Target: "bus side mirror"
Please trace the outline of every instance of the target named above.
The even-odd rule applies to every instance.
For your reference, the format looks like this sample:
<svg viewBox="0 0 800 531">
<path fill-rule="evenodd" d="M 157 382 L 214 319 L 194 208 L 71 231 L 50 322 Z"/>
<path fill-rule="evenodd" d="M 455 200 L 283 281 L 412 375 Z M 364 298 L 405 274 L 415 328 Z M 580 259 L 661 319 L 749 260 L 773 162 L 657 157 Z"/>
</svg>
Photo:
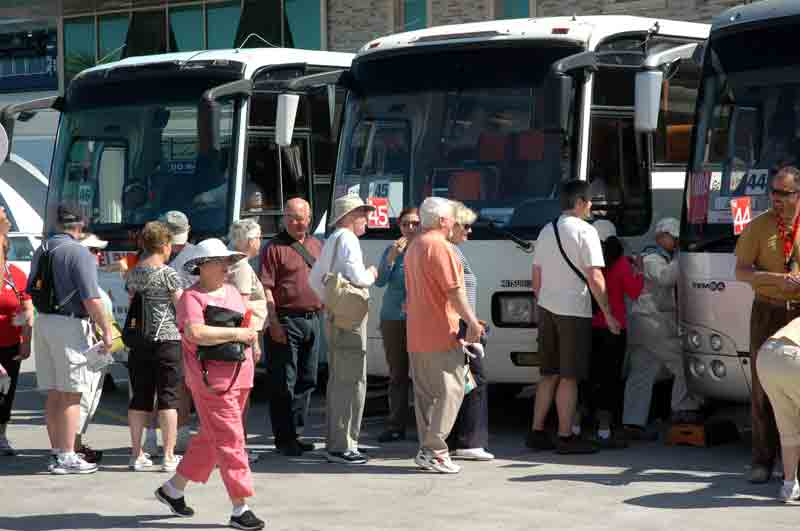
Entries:
<svg viewBox="0 0 800 531">
<path fill-rule="evenodd" d="M 297 110 L 299 103 L 299 95 L 295 94 L 279 94 L 277 103 L 276 126 L 276 142 L 278 146 L 285 147 L 291 145 Z"/>
<path fill-rule="evenodd" d="M 199 149 L 200 153 L 208 153 L 214 151 L 219 151 L 221 146 L 220 133 L 221 112 L 219 103 L 215 100 L 211 100 L 203 98 L 200 103 L 198 111 L 198 117 Z"/>
<path fill-rule="evenodd" d="M 551 74 L 545 80 L 543 85 L 544 95 L 543 124 L 543 129 L 556 130 L 563 132 L 568 131 L 574 88 L 574 78 L 568 75 L 558 74 Z"/>
<path fill-rule="evenodd" d="M 661 103 L 661 95 L 664 73 L 660 70 L 645 70 L 637 73 L 635 79 L 635 106 L 634 123 L 636 131 L 642 133 L 647 133 L 656 131 L 658 126 L 658 122 Z"/>
</svg>

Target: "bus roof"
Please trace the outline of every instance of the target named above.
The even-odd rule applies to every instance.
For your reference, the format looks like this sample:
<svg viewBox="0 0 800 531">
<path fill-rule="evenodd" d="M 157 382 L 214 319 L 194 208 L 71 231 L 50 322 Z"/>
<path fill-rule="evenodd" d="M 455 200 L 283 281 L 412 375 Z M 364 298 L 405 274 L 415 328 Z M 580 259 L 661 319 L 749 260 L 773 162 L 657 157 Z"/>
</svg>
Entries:
<svg viewBox="0 0 800 531">
<path fill-rule="evenodd" d="M 354 54 L 347 53 L 275 47 L 276 48 L 253 48 L 195 51 L 132 57 L 117 61 L 96 66 L 81 73 L 95 72 L 124 66 L 128 67 L 161 63 L 180 62 L 205 61 L 235 61 L 245 64 L 244 78 L 249 79 L 260 67 L 272 65 L 305 63 L 310 65 L 349 68 L 351 64 Z"/>
<path fill-rule="evenodd" d="M 712 23 L 712 32 L 744 24 L 750 24 L 769 20 L 800 15 L 800 3 L 796 0 L 767 0 L 750 4 L 737 6 L 727 10 L 715 17 Z"/>
<path fill-rule="evenodd" d="M 372 40 L 359 50 L 358 57 L 383 51 L 406 49 L 417 47 L 489 41 L 514 40 L 532 40 L 541 39 L 570 41 L 581 45 L 590 50 L 598 43 L 610 36 L 635 32 L 643 32 L 652 28 L 656 22 L 660 25 L 658 35 L 687 37 L 700 40 L 708 37 L 710 25 L 704 24 L 645 17 L 602 15 L 598 16 L 583 16 L 501 20 L 441 26 L 391 35 Z"/>
</svg>

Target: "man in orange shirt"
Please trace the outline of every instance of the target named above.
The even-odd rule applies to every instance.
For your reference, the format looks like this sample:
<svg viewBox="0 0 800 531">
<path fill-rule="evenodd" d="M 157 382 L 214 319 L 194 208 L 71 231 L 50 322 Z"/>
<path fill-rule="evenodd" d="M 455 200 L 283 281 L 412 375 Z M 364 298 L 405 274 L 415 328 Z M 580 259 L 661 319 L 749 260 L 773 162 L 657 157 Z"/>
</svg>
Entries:
<svg viewBox="0 0 800 531">
<path fill-rule="evenodd" d="M 451 461 L 446 440 L 454 424 L 463 398 L 466 372 L 466 361 L 462 340 L 458 338 L 459 320 L 463 319 L 467 325 L 466 342 L 478 342 L 483 331 L 467 300 L 463 276 L 463 269 L 447 238 L 454 224 L 454 205 L 445 198 L 431 197 L 422 202 L 419 211 L 423 233 L 409 244 L 405 260 L 405 280 L 407 292 L 407 335 L 409 356 L 414 387 L 416 419 L 420 448 L 414 462 L 420 467 L 441 473 L 459 473 L 460 467 Z"/>
</svg>

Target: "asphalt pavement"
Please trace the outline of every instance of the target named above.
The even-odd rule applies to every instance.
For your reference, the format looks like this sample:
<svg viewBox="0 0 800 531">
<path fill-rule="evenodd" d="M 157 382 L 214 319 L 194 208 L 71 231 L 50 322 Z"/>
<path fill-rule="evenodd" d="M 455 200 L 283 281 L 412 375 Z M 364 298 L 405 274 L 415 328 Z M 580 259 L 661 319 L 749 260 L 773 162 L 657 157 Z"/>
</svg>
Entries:
<svg viewBox="0 0 800 531">
<path fill-rule="evenodd" d="M 252 509 L 268 522 L 268 529 L 295 530 L 433 530 L 437 531 L 561 529 L 590 530 L 634 529 L 665 530 L 701 529 L 712 530 L 797 529 L 800 507 L 774 502 L 779 482 L 752 486 L 743 479 L 750 452 L 745 442 L 738 442 L 710 448 L 668 447 L 662 442 L 642 443 L 627 449 L 582 456 L 561 456 L 548 452 L 531 452 L 521 444 L 530 414 L 530 402 L 499 393 L 492 395 L 491 450 L 498 456 L 494 462 L 464 462 L 460 475 L 439 475 L 417 469 L 412 460 L 417 445 L 414 440 L 380 446 L 375 439 L 383 427 L 381 416 L 366 417 L 361 439 L 371 458 L 369 465 L 355 466 L 327 464 L 323 450 L 323 400 L 315 396 L 307 437 L 317 443 L 317 450 L 295 459 L 275 454 L 267 422 L 267 403 L 257 400 L 249 411 L 250 446 L 262 455 L 253 468 L 256 496 L 249 501 Z M 93 447 L 106 451 L 100 472 L 89 476 L 53 476 L 46 471 L 48 448 L 42 413 L 43 396 L 35 390 L 32 360 L 26 363 L 8 436 L 21 455 L 0 460 L 0 530 L 197 530 L 225 528 L 231 507 L 217 472 L 206 485 L 191 484 L 185 495 L 198 514 L 191 519 L 175 518 L 154 498 L 153 492 L 169 475 L 158 471 L 136 472 L 128 471 L 129 435 L 125 421 L 127 390 L 124 367 L 113 368 L 118 390 L 105 394 L 88 438 Z"/>
</svg>

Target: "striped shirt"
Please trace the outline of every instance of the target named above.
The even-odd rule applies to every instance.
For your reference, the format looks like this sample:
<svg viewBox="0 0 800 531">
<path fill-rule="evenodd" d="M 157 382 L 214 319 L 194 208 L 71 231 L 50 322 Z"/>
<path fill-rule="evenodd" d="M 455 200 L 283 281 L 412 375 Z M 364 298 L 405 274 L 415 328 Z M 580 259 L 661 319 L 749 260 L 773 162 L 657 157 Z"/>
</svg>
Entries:
<svg viewBox="0 0 800 531">
<path fill-rule="evenodd" d="M 474 313 L 477 311 L 477 278 L 470 266 L 466 258 L 461 250 L 457 245 L 452 245 L 456 256 L 463 268 L 464 272 L 464 285 L 468 301 Z"/>
</svg>

